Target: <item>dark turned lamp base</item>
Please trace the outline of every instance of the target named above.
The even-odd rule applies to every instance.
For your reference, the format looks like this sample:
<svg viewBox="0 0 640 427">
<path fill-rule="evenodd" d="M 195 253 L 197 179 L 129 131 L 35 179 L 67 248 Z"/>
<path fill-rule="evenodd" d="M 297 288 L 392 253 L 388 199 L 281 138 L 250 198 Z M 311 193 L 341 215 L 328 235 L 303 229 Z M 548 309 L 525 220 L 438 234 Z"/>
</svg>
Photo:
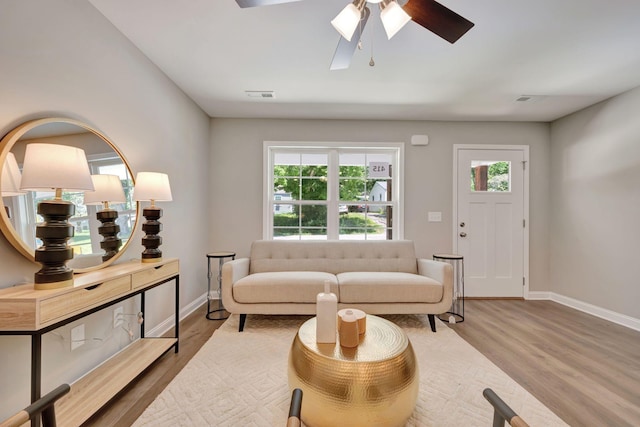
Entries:
<svg viewBox="0 0 640 427">
<path fill-rule="evenodd" d="M 67 245 L 68 239 L 74 236 L 74 226 L 68 223 L 68 218 L 75 214 L 75 205 L 70 202 L 62 200 L 50 200 L 39 202 L 37 212 L 43 217 L 44 221 L 36 226 L 36 236 L 42 240 L 43 245 L 35 250 L 35 261 L 42 264 L 42 268 L 34 275 L 35 289 L 56 289 L 73 285 L 73 270 L 66 266 L 66 262 L 73 258 L 73 249 Z"/>
<path fill-rule="evenodd" d="M 162 216 L 163 209 L 154 207 L 143 208 L 143 216 L 148 220 L 142 225 L 142 229 L 145 233 L 145 235 L 142 239 L 142 244 L 145 248 L 141 256 L 141 262 L 157 262 L 162 260 L 162 252 L 159 248 L 162 243 L 162 238 L 158 234 L 162 229 L 162 224 L 158 221 Z"/>
<path fill-rule="evenodd" d="M 115 223 L 118 217 L 118 212 L 115 210 L 109 209 L 97 212 L 96 217 L 103 224 L 98 229 L 99 234 L 103 236 L 103 240 L 101 241 L 100 246 L 106 253 L 102 256 L 102 261 L 107 261 L 119 252 L 122 242 L 117 236 L 120 231 L 120 226 Z"/>
</svg>

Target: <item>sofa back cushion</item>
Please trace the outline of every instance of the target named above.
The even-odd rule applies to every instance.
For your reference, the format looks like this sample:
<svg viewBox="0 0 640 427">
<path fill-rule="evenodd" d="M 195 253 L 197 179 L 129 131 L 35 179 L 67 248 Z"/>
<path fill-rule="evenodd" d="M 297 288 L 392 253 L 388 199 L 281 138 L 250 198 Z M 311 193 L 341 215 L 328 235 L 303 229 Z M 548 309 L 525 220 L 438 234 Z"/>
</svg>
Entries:
<svg viewBox="0 0 640 427">
<path fill-rule="evenodd" d="M 417 263 L 413 241 L 408 240 L 396 241 L 298 241 L 276 240 L 260 240 L 253 242 L 251 249 L 250 273 L 255 273 L 279 271 L 319 271 L 337 274 L 345 272 L 366 271 L 377 271 L 417 273 Z"/>
</svg>

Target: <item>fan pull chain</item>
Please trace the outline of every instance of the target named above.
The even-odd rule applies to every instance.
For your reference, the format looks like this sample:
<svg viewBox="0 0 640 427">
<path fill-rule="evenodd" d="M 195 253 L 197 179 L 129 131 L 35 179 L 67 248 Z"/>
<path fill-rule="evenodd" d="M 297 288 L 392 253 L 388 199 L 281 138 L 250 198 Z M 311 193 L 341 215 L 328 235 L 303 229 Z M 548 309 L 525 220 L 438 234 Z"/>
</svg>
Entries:
<svg viewBox="0 0 640 427">
<path fill-rule="evenodd" d="M 359 39 L 357 45 L 358 50 L 362 50 L 363 46 L 362 40 L 363 24 L 363 18 L 361 17 L 358 24 L 359 28 Z"/>
<path fill-rule="evenodd" d="M 369 63 L 369 66 L 373 67 L 375 66 L 375 62 L 373 56 L 373 49 L 374 45 L 373 41 L 374 37 L 374 31 L 375 25 L 372 23 L 371 27 L 370 25 L 371 30 L 370 34 L 371 42 L 371 55 Z"/>
</svg>

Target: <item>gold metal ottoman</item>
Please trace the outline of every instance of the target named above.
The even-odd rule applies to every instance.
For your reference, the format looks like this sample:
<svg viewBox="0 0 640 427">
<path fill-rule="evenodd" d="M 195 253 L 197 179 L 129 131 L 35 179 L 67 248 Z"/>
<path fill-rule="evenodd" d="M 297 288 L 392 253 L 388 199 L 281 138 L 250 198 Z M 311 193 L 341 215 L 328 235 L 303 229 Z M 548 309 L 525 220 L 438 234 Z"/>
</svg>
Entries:
<svg viewBox="0 0 640 427">
<path fill-rule="evenodd" d="M 357 348 L 344 348 L 338 344 L 317 344 L 315 338 L 316 318 L 309 319 L 301 326 L 291 346 L 288 364 L 288 381 L 290 389 L 299 388 L 303 390 L 302 419 L 308 427 L 334 427 L 338 426 L 363 427 L 387 427 L 404 426 L 415 408 L 419 386 L 417 361 L 409 339 L 401 328 L 391 322 L 376 316 L 367 315 L 366 333 L 361 338 Z"/>
</svg>

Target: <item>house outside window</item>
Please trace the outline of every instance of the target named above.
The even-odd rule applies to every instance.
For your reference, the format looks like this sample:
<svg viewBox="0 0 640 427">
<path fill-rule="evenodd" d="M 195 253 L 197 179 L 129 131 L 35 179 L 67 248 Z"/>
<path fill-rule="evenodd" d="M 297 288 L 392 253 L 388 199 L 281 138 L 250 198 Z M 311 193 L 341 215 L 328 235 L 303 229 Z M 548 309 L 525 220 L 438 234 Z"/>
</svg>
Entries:
<svg viewBox="0 0 640 427">
<path fill-rule="evenodd" d="M 402 210 L 403 143 L 317 143 L 264 142 L 264 149 L 264 197 L 263 239 L 321 240 L 387 240 L 403 238 Z"/>
</svg>

